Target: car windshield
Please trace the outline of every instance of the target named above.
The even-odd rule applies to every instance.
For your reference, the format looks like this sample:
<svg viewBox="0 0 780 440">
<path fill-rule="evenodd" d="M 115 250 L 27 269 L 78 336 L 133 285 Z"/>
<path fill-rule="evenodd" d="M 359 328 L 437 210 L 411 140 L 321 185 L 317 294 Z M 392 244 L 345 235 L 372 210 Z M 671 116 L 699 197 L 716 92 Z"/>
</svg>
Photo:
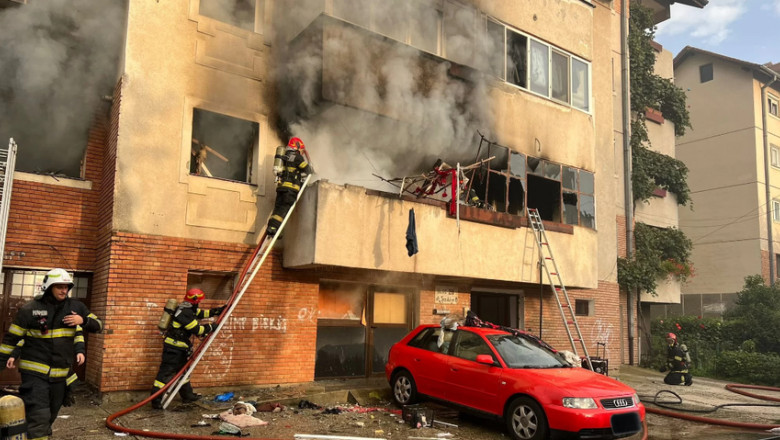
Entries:
<svg viewBox="0 0 780 440">
<path fill-rule="evenodd" d="M 486 337 L 496 349 L 509 368 L 566 368 L 571 366 L 562 360 L 558 355 L 540 346 L 535 342 L 529 339 L 509 334 L 494 334 Z"/>
</svg>

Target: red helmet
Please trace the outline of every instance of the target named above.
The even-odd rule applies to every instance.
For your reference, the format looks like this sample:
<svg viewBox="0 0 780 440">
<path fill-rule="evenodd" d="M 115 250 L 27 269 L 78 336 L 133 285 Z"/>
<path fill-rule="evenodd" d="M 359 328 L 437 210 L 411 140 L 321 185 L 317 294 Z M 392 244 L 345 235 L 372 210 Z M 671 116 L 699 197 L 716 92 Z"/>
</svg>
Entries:
<svg viewBox="0 0 780 440">
<path fill-rule="evenodd" d="M 185 295 L 185 301 L 195 305 L 199 304 L 200 301 L 204 299 L 205 295 L 201 289 L 196 288 L 192 288 L 187 291 Z"/>
<path fill-rule="evenodd" d="M 289 140 L 287 147 L 295 149 L 300 150 L 305 148 L 304 144 L 301 139 L 297 137 L 294 137 Z"/>
<path fill-rule="evenodd" d="M 668 340 L 670 339 L 676 342 L 677 340 L 677 338 L 675 334 L 673 333 L 669 333 L 666 335 L 666 339 Z"/>
</svg>

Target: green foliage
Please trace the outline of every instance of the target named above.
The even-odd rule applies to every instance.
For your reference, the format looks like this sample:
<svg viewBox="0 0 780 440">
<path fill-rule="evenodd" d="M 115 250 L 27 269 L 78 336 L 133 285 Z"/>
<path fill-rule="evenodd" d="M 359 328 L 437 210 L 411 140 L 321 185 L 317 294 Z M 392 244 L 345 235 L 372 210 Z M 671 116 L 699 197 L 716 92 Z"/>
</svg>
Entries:
<svg viewBox="0 0 780 440">
<path fill-rule="evenodd" d="M 636 223 L 634 232 L 636 249 L 632 260 L 618 257 L 618 282 L 622 289 L 639 289 L 653 294 L 657 286 L 657 279 L 672 276 L 681 281 L 685 281 L 694 274 L 690 258 L 692 243 L 679 229 L 654 227 L 641 223 Z"/>
<path fill-rule="evenodd" d="M 652 337 L 650 355 L 644 362 L 649 367 L 656 368 L 661 366 L 665 362 L 667 344 L 664 337 L 669 333 L 675 333 L 680 343 L 686 345 L 692 362 L 691 368 L 693 374 L 705 375 L 715 373 L 717 355 L 722 350 L 724 329 L 721 321 L 716 318 L 701 318 L 693 316 L 679 316 L 662 319 L 656 319 L 651 324 L 651 331 Z"/>
<path fill-rule="evenodd" d="M 681 161 L 652 151 L 647 148 L 650 144 L 646 127 L 645 111 L 650 108 L 661 112 L 666 120 L 674 123 L 676 136 L 682 136 L 690 125 L 690 117 L 686 105 L 685 93 L 669 79 L 663 78 L 654 73 L 655 53 L 651 43 L 655 33 L 651 11 L 639 4 L 632 4 L 629 33 L 631 108 L 634 117 L 630 142 L 633 156 L 632 165 L 632 180 L 634 200 L 648 201 L 657 186 L 677 194 L 677 203 L 684 206 L 690 201 L 690 191 L 686 181 L 688 169 Z"/>
<path fill-rule="evenodd" d="M 756 351 L 762 353 L 780 353 L 780 300 L 780 286 L 767 286 L 760 275 L 745 277 L 745 284 L 742 291 L 738 292 L 735 306 L 726 313 L 725 317 L 729 322 L 730 330 L 729 334 L 731 345 L 738 346 L 745 341 L 752 341 Z"/>
<path fill-rule="evenodd" d="M 715 376 L 724 379 L 733 380 L 737 382 L 750 384 L 776 386 L 778 377 L 780 377 L 780 356 L 775 354 L 759 353 L 754 353 L 739 351 L 724 351 L 717 356 Z"/>
</svg>

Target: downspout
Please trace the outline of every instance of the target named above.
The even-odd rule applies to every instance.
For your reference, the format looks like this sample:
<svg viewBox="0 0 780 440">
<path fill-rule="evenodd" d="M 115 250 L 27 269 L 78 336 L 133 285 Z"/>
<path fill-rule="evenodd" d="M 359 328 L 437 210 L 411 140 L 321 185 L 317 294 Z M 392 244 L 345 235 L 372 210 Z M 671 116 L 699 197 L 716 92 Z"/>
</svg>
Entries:
<svg viewBox="0 0 780 440">
<path fill-rule="evenodd" d="M 769 152 L 767 120 L 767 93 L 766 89 L 777 80 L 776 73 L 761 65 L 763 73 L 770 75 L 771 80 L 761 86 L 761 99 L 763 144 L 765 181 L 765 187 L 767 227 L 767 233 L 769 260 L 769 283 L 772 288 L 775 284 L 775 261 L 773 233 L 773 211 L 770 182 L 770 160 L 771 156 Z"/>
<path fill-rule="evenodd" d="M 630 87 L 628 42 L 629 18 L 628 0 L 621 0 L 621 23 L 620 28 L 621 50 L 621 84 L 622 106 L 623 153 L 624 165 L 624 196 L 626 231 L 626 258 L 630 260 L 633 255 L 634 218 L 633 211 L 632 172 L 632 154 L 630 140 Z M 628 288 L 627 295 L 627 316 L 629 364 L 634 366 L 635 319 L 634 312 L 634 292 Z"/>
</svg>

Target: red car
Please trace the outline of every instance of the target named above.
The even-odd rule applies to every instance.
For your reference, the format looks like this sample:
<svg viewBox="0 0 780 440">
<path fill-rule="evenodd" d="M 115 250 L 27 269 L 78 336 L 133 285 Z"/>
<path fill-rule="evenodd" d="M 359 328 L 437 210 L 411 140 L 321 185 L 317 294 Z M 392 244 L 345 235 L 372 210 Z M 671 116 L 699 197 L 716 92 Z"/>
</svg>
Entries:
<svg viewBox="0 0 780 440">
<path fill-rule="evenodd" d="M 646 439 L 645 410 L 634 389 L 611 378 L 568 364 L 563 358 L 533 336 L 524 333 L 477 327 L 459 327 L 456 331 L 444 330 L 439 325 L 421 325 L 391 348 L 386 366 L 386 376 L 392 389 L 394 400 L 400 405 L 409 405 L 424 397 L 476 414 L 504 420 L 509 432 L 515 440 L 568 439 L 608 439 L 627 438 Z"/>
</svg>

